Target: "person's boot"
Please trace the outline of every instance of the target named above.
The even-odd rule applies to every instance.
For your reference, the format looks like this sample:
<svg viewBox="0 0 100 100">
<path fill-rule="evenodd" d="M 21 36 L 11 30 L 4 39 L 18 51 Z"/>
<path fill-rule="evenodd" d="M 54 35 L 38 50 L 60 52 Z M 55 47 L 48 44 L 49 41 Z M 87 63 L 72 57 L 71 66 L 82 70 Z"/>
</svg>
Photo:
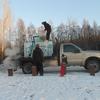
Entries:
<svg viewBox="0 0 100 100">
<path fill-rule="evenodd" d="M 43 74 L 40 74 L 40 76 L 43 76 Z"/>
<path fill-rule="evenodd" d="M 43 76 L 43 71 L 40 71 L 40 76 Z"/>
</svg>

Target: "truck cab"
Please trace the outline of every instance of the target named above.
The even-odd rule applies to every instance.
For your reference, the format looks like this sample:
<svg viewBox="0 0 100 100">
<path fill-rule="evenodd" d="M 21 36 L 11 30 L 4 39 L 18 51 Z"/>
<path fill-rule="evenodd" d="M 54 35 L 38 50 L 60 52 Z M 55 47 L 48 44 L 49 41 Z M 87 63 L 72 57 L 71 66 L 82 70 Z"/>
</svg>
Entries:
<svg viewBox="0 0 100 100">
<path fill-rule="evenodd" d="M 72 43 L 62 43 L 60 46 L 60 64 L 62 61 L 62 55 L 66 56 L 67 57 L 67 61 L 69 66 L 72 65 L 84 66 L 85 69 L 88 69 L 89 68 L 91 64 L 95 66 L 95 72 L 96 72 L 100 71 L 100 51 L 85 51 L 81 49 L 81 48 L 76 45 Z"/>
</svg>

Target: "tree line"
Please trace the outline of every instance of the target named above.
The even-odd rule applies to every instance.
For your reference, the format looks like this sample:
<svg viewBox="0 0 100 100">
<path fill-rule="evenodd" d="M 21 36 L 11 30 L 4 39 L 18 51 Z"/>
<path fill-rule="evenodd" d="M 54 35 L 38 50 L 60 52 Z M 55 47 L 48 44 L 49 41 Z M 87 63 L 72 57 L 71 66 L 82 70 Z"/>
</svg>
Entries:
<svg viewBox="0 0 100 100">
<path fill-rule="evenodd" d="M 84 19 L 83 22 L 82 26 L 81 27 L 74 22 L 73 21 L 67 25 L 62 24 L 58 26 L 57 31 L 58 31 L 57 38 L 59 41 L 60 42 L 71 42 L 76 44 L 80 46 L 81 48 L 86 49 L 90 49 L 95 50 L 99 49 L 100 51 L 100 26 L 98 25 L 97 24 L 94 20 L 93 25 L 90 25 L 88 21 L 89 20 Z"/>
<path fill-rule="evenodd" d="M 78 25 L 76 21 L 68 20 L 68 22 L 66 24 L 62 23 L 56 27 L 54 26 L 52 21 L 49 22 L 49 25 L 50 23 L 52 28 L 51 37 L 52 42 L 53 41 L 55 47 L 56 43 L 66 42 L 70 42 L 74 43 L 78 45 L 82 48 L 85 49 L 89 49 L 100 50 L 100 26 L 94 20 L 93 25 L 90 25 L 88 21 L 89 20 L 83 19 L 83 22 L 81 26 L 79 25 Z M 4 50 L 9 47 L 16 46 L 19 48 L 20 48 L 20 52 L 23 53 L 24 47 L 24 42 L 28 36 L 28 38 L 31 38 L 33 34 L 37 33 L 44 38 L 44 30 L 43 26 L 36 27 L 35 28 L 34 23 L 27 26 L 25 25 L 24 20 L 20 18 L 14 23 L 12 16 L 11 10 L 10 7 L 8 0 L 4 0 L 3 9 L 3 14 L 1 18 L 0 19 L 0 55 L 3 54 Z"/>
</svg>

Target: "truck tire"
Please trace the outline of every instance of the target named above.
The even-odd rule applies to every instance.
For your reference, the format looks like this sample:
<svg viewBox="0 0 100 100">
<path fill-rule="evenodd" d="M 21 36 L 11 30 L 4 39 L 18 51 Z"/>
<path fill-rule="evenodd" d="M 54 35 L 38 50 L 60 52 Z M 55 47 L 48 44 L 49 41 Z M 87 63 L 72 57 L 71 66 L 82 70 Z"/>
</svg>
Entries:
<svg viewBox="0 0 100 100">
<path fill-rule="evenodd" d="M 32 63 L 28 62 L 29 63 L 25 63 L 22 68 L 23 73 L 26 74 L 31 74 L 32 72 Z"/>
<path fill-rule="evenodd" d="M 99 72 L 100 70 L 100 62 L 97 60 L 88 60 L 86 66 L 87 70 L 90 69 L 88 68 L 92 66 L 90 65 L 94 65 L 95 67 L 95 72 Z"/>
</svg>

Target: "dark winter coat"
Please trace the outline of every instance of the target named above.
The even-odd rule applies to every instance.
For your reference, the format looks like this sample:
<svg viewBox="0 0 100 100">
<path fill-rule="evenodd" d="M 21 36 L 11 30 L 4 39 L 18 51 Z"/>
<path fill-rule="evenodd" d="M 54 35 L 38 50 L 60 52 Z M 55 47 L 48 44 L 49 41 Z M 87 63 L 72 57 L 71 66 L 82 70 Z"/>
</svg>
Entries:
<svg viewBox="0 0 100 100">
<path fill-rule="evenodd" d="M 47 32 L 48 33 L 52 32 L 51 31 L 51 25 L 50 25 L 46 22 L 42 22 L 43 26 L 44 24 L 45 29 Z"/>
<path fill-rule="evenodd" d="M 33 51 L 33 56 L 32 54 L 33 62 L 34 65 L 41 64 L 42 64 L 43 60 L 43 54 L 42 50 L 38 47 L 36 47 Z"/>
<path fill-rule="evenodd" d="M 46 31 L 47 31 L 46 35 L 46 39 L 49 40 L 50 35 L 51 31 L 51 25 L 50 25 L 46 22 L 42 22 L 42 23 L 44 26 Z"/>
</svg>

